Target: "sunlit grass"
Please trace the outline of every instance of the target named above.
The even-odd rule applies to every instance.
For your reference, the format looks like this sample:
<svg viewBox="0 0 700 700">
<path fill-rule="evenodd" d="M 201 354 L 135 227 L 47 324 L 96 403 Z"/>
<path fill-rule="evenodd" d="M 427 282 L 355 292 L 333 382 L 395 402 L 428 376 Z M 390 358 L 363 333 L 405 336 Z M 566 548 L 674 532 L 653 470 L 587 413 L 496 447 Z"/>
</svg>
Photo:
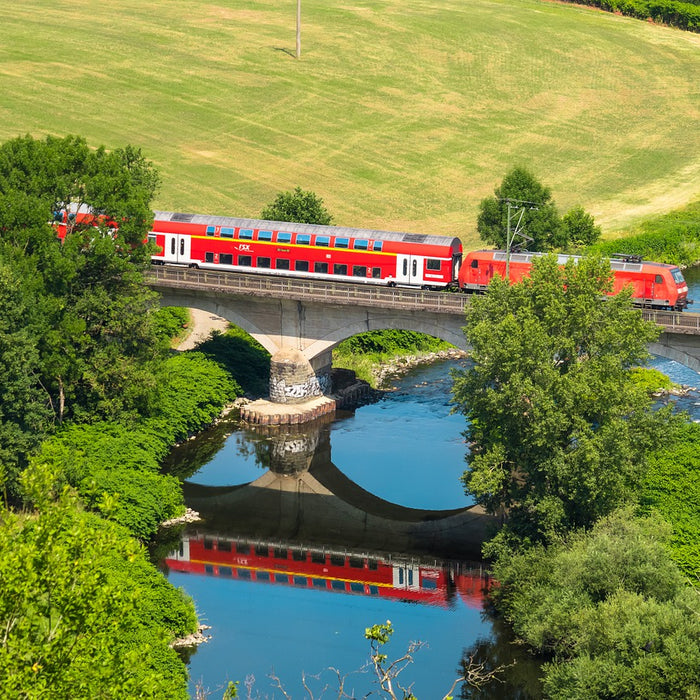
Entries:
<svg viewBox="0 0 700 700">
<path fill-rule="evenodd" d="M 700 196 L 700 36 L 578 7 L 531 0 L 489 1 L 362 0 L 348 5 L 303 0 L 302 60 L 294 60 L 296 3 L 267 0 L 167 0 L 116 0 L 110 4 L 95 0 L 26 0 L 3 7 L 0 59 L 0 137 L 73 133 L 109 147 L 137 144 L 159 168 L 163 182 L 156 208 L 254 217 L 279 191 L 299 186 L 319 193 L 338 224 L 460 235 L 467 245 L 476 245 L 476 208 L 514 164 L 526 165 L 550 188 L 561 211 L 581 203 L 611 233 L 648 215 L 672 209 Z"/>
</svg>

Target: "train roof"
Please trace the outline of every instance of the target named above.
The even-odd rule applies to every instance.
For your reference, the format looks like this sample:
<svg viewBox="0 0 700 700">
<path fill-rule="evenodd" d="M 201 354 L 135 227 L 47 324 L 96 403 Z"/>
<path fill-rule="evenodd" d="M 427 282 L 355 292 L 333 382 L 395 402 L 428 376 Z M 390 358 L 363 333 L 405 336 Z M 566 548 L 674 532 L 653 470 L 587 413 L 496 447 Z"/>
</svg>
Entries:
<svg viewBox="0 0 700 700">
<path fill-rule="evenodd" d="M 678 267 L 674 265 L 643 260 L 639 261 L 610 257 L 610 270 L 634 272 L 641 272 L 644 266 L 652 266 L 672 269 Z M 510 254 L 510 263 L 531 263 L 533 258 L 546 256 L 548 253 L 540 252 L 516 252 Z M 471 252 L 474 254 L 488 254 L 493 260 L 506 261 L 507 257 L 506 252 L 502 250 L 484 249 Z M 557 261 L 560 265 L 564 265 L 569 259 L 578 260 L 583 256 L 577 255 L 573 255 L 557 254 Z"/>
<path fill-rule="evenodd" d="M 390 241 L 439 246 L 447 246 L 461 250 L 461 242 L 459 238 L 439 235 L 388 231 L 337 226 L 332 226 L 229 217 L 157 211 L 154 212 L 156 220 L 212 226 L 247 228 L 330 236 Z"/>
</svg>

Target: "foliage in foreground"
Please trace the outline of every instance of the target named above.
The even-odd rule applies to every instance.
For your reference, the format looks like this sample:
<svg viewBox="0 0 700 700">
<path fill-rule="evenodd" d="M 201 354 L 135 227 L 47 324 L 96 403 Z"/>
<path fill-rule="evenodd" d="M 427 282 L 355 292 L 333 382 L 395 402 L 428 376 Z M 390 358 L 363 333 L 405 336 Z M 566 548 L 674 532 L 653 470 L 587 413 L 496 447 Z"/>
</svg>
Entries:
<svg viewBox="0 0 700 700">
<path fill-rule="evenodd" d="M 686 2 L 679 0 L 575 0 L 577 3 L 591 6 L 643 20 L 651 19 L 655 22 L 665 24 L 682 29 L 696 32 L 700 31 L 700 9 L 697 0 L 690 0 Z M 574 0 L 564 0 L 570 3 Z"/>
<path fill-rule="evenodd" d="M 6 698 L 187 698 L 187 674 L 184 666 L 169 644 L 175 637 L 195 630 L 196 621 L 191 601 L 170 586 L 148 561 L 144 550 L 120 527 L 84 510 L 75 494 L 69 488 L 56 495 L 54 479 L 49 470 L 39 469 L 22 476 L 28 502 L 32 502 L 35 510 L 17 514 L 5 509 L 0 510 L 0 618 L 0 685 Z"/>
<path fill-rule="evenodd" d="M 636 518 L 633 510 L 627 507 L 600 520 L 591 530 L 574 532 L 558 542 L 499 557 L 492 570 L 501 585 L 493 592 L 499 609 L 512 624 L 517 635 L 535 651 L 554 658 L 545 668 L 544 688 L 547 697 L 561 700 L 599 698 L 697 698 L 700 694 L 697 670 L 700 666 L 700 595 L 687 586 L 684 577 L 668 559 L 669 526 L 658 517 Z"/>
<path fill-rule="evenodd" d="M 602 260 L 588 257 L 560 268 L 554 255 L 535 261 L 531 278 L 512 286 L 496 277 L 485 296 L 475 298 L 467 314 L 465 334 L 472 351 L 473 367 L 455 374 L 453 393 L 455 406 L 471 421 L 465 433 L 470 447 L 463 481 L 466 490 L 491 513 L 508 513 L 508 528 L 502 532 L 502 539 L 511 531 L 525 542 L 550 541 L 571 528 L 587 527 L 620 505 L 637 497 L 646 454 L 660 434 L 655 425 L 667 418 L 664 412 L 651 413 L 649 397 L 632 381 L 630 369 L 648 357 L 646 346 L 659 332 L 632 307 L 627 293 L 599 301 L 610 282 L 610 267 Z"/>
<path fill-rule="evenodd" d="M 662 448 L 651 454 L 649 461 L 649 468 L 643 484 L 642 504 L 645 509 L 658 511 L 672 527 L 673 533 L 669 546 L 672 558 L 696 587 L 700 587 L 700 423 L 686 423 L 669 436 Z"/>
<path fill-rule="evenodd" d="M 49 467 L 62 476 L 65 482 L 77 488 L 87 505 L 128 528 L 135 537 L 146 540 L 154 535 L 160 523 L 185 511 L 179 482 L 175 477 L 160 473 L 160 464 L 173 444 L 206 427 L 218 416 L 223 406 L 242 391 L 224 370 L 197 352 L 174 355 L 162 366 L 159 398 L 151 417 L 133 422 L 104 422 L 68 425 L 43 444 L 35 462 Z"/>
</svg>

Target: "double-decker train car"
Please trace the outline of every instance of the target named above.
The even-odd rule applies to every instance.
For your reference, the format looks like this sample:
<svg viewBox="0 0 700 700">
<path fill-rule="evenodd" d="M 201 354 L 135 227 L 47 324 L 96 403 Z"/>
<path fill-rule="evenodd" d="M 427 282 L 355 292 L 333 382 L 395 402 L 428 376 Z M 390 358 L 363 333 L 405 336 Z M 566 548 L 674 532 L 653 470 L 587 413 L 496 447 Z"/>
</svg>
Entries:
<svg viewBox="0 0 700 700">
<path fill-rule="evenodd" d="M 157 211 L 149 239 L 156 243 L 159 250 L 152 262 L 209 269 L 288 276 L 366 284 L 442 289 L 456 281 L 462 257 L 461 240 L 443 236 L 257 220 Z"/>
<path fill-rule="evenodd" d="M 163 562 L 170 570 L 226 578 L 307 588 L 323 591 L 382 597 L 437 606 L 447 606 L 455 595 L 462 595 L 467 605 L 480 608 L 490 581 L 481 569 L 460 567 L 455 573 L 448 566 L 430 565 L 415 561 L 406 561 L 357 553 L 338 552 L 288 546 L 283 544 L 259 543 L 212 534 L 194 534 L 183 537 L 179 549 L 171 553 Z"/>
<path fill-rule="evenodd" d="M 609 263 L 613 274 L 613 287 L 610 294 L 615 295 L 627 286 L 632 286 L 632 299 L 635 304 L 648 308 L 675 310 L 684 310 L 689 302 L 687 298 L 688 287 L 679 268 L 673 265 L 644 261 L 640 257 L 619 255 L 612 258 Z M 484 292 L 495 275 L 506 278 L 506 266 L 508 266 L 508 277 L 511 283 L 515 283 L 530 275 L 533 260 L 545 253 L 519 252 L 510 254 L 510 260 L 504 250 L 480 250 L 466 254 L 459 273 L 459 286 L 462 291 L 469 293 L 477 293 Z M 580 256 L 558 255 L 558 261 L 562 266 L 570 259 L 578 260 Z"/>
</svg>

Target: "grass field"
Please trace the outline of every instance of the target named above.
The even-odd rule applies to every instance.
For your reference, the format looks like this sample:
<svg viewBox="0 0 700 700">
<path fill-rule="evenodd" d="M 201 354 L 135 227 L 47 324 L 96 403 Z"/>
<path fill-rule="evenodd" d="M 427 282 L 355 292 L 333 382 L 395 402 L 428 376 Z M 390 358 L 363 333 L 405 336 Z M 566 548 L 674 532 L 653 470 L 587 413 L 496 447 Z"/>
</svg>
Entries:
<svg viewBox="0 0 700 700">
<path fill-rule="evenodd" d="M 24 134 L 80 134 L 92 145 L 138 145 L 161 172 L 162 187 L 153 206 L 170 210 L 254 217 L 280 191 L 299 186 L 319 193 L 339 225 L 458 234 L 468 247 L 476 245 L 476 215 L 479 199 L 489 195 L 510 167 L 523 164 L 551 189 L 561 212 L 579 203 L 592 213 L 610 235 L 652 213 L 664 212 L 700 197 L 700 36 L 575 6 L 532 0 L 358 0 L 336 4 L 307 0 L 302 4 L 302 57 L 295 60 L 295 3 L 291 0 L 112 0 L 0 0 L 0 140 Z"/>
</svg>

